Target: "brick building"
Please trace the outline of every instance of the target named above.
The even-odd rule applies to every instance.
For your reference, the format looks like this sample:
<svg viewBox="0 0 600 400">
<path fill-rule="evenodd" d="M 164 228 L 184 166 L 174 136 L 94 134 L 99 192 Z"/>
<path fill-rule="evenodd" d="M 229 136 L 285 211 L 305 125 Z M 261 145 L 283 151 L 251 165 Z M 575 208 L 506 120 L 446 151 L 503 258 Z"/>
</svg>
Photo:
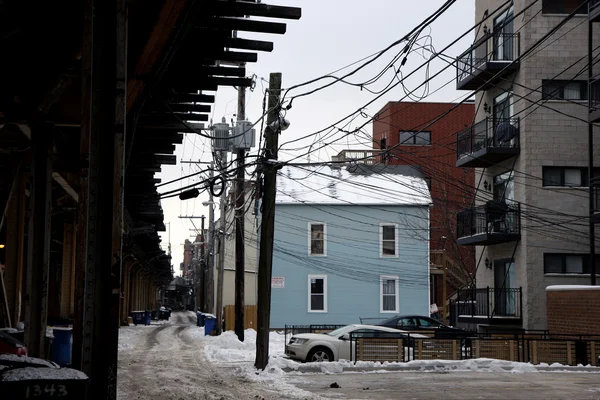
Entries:
<svg viewBox="0 0 600 400">
<path fill-rule="evenodd" d="M 456 167 L 456 132 L 472 125 L 475 111 L 472 102 L 466 104 L 414 102 L 388 102 L 377 114 L 373 124 L 373 147 L 378 150 L 384 138 L 386 148 L 391 149 L 390 154 L 385 161 L 389 165 L 405 165 L 418 166 L 428 182 L 433 200 L 430 217 L 430 239 L 425 233 L 423 240 L 430 240 L 430 262 L 435 266 L 447 266 L 447 287 L 446 297 L 450 296 L 454 290 L 464 286 L 474 271 L 474 255 L 472 250 L 456 245 L 456 213 L 472 204 L 474 187 L 474 170 Z M 431 287 L 431 301 L 441 307 L 443 303 L 443 274 L 437 274 L 434 266 L 432 270 Z"/>
</svg>

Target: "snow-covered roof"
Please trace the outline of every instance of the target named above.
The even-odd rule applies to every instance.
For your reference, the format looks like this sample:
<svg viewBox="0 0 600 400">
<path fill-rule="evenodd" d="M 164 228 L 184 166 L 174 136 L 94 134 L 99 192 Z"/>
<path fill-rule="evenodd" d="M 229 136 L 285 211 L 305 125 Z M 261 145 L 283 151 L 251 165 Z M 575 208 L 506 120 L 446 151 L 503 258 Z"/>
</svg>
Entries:
<svg viewBox="0 0 600 400">
<path fill-rule="evenodd" d="M 308 167 L 302 166 L 285 166 L 278 172 L 276 204 L 324 204 L 347 205 L 430 205 L 432 201 L 427 185 L 420 172 L 412 167 L 394 167 L 379 165 L 367 166 L 357 165 L 347 167 L 315 166 Z"/>
<path fill-rule="evenodd" d="M 595 290 L 599 290 L 600 292 L 600 286 L 582 285 L 552 285 L 547 287 L 546 286 L 546 291 L 578 291 Z"/>
</svg>

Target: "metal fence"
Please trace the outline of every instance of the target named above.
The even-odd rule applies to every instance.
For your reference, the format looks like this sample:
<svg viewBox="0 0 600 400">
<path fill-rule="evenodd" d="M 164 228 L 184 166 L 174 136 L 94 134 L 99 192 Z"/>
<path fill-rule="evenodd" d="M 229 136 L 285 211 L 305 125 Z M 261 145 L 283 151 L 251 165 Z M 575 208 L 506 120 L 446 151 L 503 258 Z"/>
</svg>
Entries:
<svg viewBox="0 0 600 400">
<path fill-rule="evenodd" d="M 504 337 L 476 335 L 473 337 L 460 339 L 418 338 L 401 334 L 387 333 L 383 335 L 367 336 L 363 334 L 359 336 L 350 335 L 352 361 L 399 362 L 406 362 L 416 360 L 460 360 L 478 358 L 487 358 L 536 364 L 544 363 L 549 364 L 557 363 L 574 366 L 579 364 L 597 366 L 600 355 L 600 336 L 589 336 L 581 335 L 543 338 L 520 335 L 513 337 Z"/>
</svg>

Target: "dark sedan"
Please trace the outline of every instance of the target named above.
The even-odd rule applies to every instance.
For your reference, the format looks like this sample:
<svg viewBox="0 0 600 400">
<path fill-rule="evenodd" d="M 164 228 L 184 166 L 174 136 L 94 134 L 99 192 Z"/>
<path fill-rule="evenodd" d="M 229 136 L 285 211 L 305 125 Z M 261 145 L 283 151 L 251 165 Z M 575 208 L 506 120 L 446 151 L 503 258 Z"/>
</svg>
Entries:
<svg viewBox="0 0 600 400">
<path fill-rule="evenodd" d="M 378 325 L 409 331 L 414 331 L 433 332 L 436 337 L 445 337 L 452 338 L 469 336 L 470 332 L 462 329 L 453 327 L 446 325 L 439 321 L 429 317 L 414 315 L 397 315 L 377 324 Z"/>
</svg>

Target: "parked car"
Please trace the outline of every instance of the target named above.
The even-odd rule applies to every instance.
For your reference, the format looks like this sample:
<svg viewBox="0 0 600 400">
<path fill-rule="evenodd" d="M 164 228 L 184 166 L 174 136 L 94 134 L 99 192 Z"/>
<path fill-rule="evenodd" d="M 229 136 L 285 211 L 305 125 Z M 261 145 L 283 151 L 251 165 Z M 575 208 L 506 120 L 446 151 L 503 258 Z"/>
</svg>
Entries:
<svg viewBox="0 0 600 400">
<path fill-rule="evenodd" d="M 388 334 L 391 333 L 418 338 L 426 338 L 426 336 L 418 334 L 410 334 L 407 332 L 392 328 L 380 326 L 354 324 L 342 327 L 328 333 L 310 333 L 293 335 L 289 342 L 286 345 L 285 352 L 288 357 L 305 362 L 316 362 L 337 361 L 341 359 L 350 360 L 351 350 L 350 333 L 352 333 L 352 337 L 359 337 L 362 335 L 370 337 L 384 337 Z"/>
<path fill-rule="evenodd" d="M 9 334 L 3 331 L 0 331 L 0 354 L 13 354 L 23 356 L 27 356 L 28 352 L 26 345 Z"/>
<path fill-rule="evenodd" d="M 379 326 L 383 326 L 412 332 L 417 331 L 423 331 L 434 332 L 435 338 L 463 338 L 469 336 L 471 332 L 458 328 L 449 326 L 439 321 L 429 317 L 414 315 L 397 315 L 377 324 Z"/>
</svg>

